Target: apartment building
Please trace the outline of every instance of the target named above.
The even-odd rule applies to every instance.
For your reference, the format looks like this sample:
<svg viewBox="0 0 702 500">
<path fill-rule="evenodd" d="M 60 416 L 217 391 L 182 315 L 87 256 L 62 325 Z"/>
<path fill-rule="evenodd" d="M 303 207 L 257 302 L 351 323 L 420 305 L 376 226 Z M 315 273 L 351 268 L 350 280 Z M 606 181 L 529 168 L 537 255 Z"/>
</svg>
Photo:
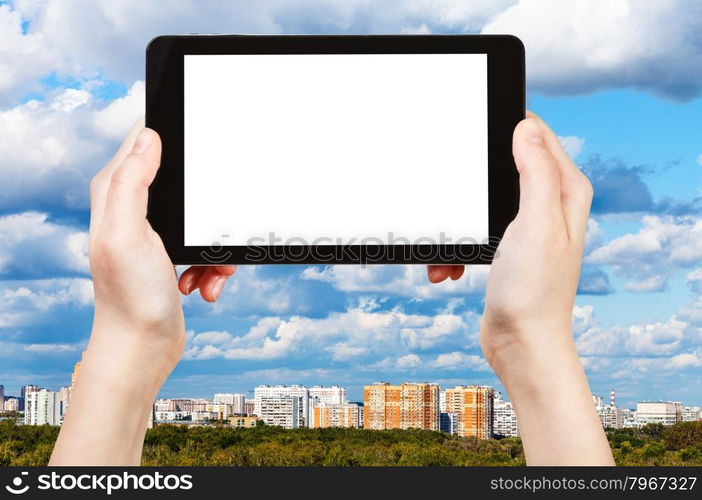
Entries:
<svg viewBox="0 0 702 500">
<path fill-rule="evenodd" d="M 20 405 L 20 400 L 17 398 L 9 398 L 5 400 L 4 405 L 4 410 L 9 412 L 10 411 L 19 411 Z"/>
<path fill-rule="evenodd" d="M 508 437 L 517 436 L 519 435 L 516 416 L 512 403 L 504 400 L 502 394 L 498 391 L 494 392 L 493 413 L 494 420 L 493 427 L 494 434 Z"/>
<path fill-rule="evenodd" d="M 220 393 L 214 395 L 213 404 L 225 404 L 231 406 L 231 413 L 241 415 L 245 414 L 245 401 L 246 399 L 245 394 Z"/>
<path fill-rule="evenodd" d="M 664 425 L 672 425 L 677 422 L 681 422 L 683 417 L 683 408 L 681 402 L 637 402 L 636 418 L 638 425 L 645 425 L 651 423 L 660 423 Z"/>
<path fill-rule="evenodd" d="M 297 385 L 277 385 L 273 386 L 269 385 L 260 385 L 254 388 L 254 414 L 263 418 L 262 409 L 262 400 L 265 398 L 278 398 L 293 397 L 298 399 L 298 403 L 297 407 L 300 414 L 299 417 L 300 426 L 308 425 L 309 419 L 309 408 L 310 398 L 309 389 L 303 386 Z"/>
<path fill-rule="evenodd" d="M 683 408 L 682 417 L 682 421 L 699 421 L 702 417 L 701 410 L 699 406 L 687 406 Z"/>
<path fill-rule="evenodd" d="M 440 431 L 453 435 L 458 433 L 458 421 L 456 413 L 452 413 L 440 412 Z"/>
<path fill-rule="evenodd" d="M 257 415 L 264 421 L 266 425 L 283 427 L 288 429 L 301 428 L 304 424 L 300 408 L 300 397 L 294 396 L 275 396 L 273 397 L 264 397 L 260 398 L 260 413 Z"/>
<path fill-rule="evenodd" d="M 446 389 L 446 407 L 447 413 L 454 413 L 458 416 L 458 436 L 474 436 L 483 439 L 493 438 L 493 414 L 494 392 L 493 388 L 486 386 L 457 386 L 452 389 Z"/>
<path fill-rule="evenodd" d="M 230 426 L 236 428 L 252 428 L 257 426 L 262 420 L 261 418 L 254 416 L 239 416 L 230 416 L 229 419 Z"/>
<path fill-rule="evenodd" d="M 24 416 L 24 425 L 61 425 L 61 419 L 59 394 L 45 389 L 41 389 L 37 391 L 26 392 Z"/>
<path fill-rule="evenodd" d="M 386 382 L 380 382 L 364 387 L 364 429 L 407 429 L 414 428 L 430 430 L 439 430 L 439 385 L 432 383 L 404 383 L 400 385 L 392 385 Z"/>
<path fill-rule="evenodd" d="M 317 428 L 335 427 L 360 428 L 363 426 L 363 405 L 357 403 L 346 402 L 337 404 L 320 403 L 313 406 L 311 412 L 311 423 L 310 427 Z"/>
<path fill-rule="evenodd" d="M 309 397 L 314 401 L 318 401 L 319 403 L 330 404 L 341 404 L 347 402 L 345 388 L 335 385 L 333 386 L 314 386 L 309 388 Z"/>
</svg>

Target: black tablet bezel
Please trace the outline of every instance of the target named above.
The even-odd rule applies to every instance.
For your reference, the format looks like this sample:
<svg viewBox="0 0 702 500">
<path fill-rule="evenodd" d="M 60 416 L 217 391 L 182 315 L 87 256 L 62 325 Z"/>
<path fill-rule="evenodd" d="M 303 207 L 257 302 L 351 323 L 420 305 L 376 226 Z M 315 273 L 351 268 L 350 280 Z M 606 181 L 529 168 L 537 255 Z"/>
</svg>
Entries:
<svg viewBox="0 0 702 500">
<path fill-rule="evenodd" d="M 518 209 L 518 176 L 512 154 L 512 134 L 515 126 L 525 115 L 525 86 L 524 47 L 518 38 L 506 35 L 189 35 L 156 37 L 149 43 L 146 53 L 146 125 L 159 133 L 163 144 L 161 168 L 150 189 L 148 211 L 148 218 L 153 228 L 160 235 L 173 264 L 333 264 L 386 263 L 411 264 L 443 263 L 458 264 L 489 264 L 492 260 L 498 243 Z M 192 54 L 353 54 L 358 53 L 475 53 L 488 54 L 488 174 L 489 240 L 480 244 L 460 245 L 420 244 L 416 245 L 280 246 L 220 246 L 216 243 L 209 247 L 184 246 L 184 211 L 183 158 L 184 56 Z M 447 196 L 459 196 L 447 191 Z"/>
</svg>

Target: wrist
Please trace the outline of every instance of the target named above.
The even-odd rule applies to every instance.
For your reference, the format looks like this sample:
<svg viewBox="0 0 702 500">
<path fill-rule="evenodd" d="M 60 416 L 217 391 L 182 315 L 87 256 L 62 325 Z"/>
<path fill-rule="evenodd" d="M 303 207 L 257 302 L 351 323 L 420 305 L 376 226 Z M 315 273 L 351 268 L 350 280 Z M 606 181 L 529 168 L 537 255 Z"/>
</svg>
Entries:
<svg viewBox="0 0 702 500">
<path fill-rule="evenodd" d="M 538 325 L 508 329 L 494 327 L 485 322 L 481 326 L 481 343 L 486 359 L 506 387 L 511 386 L 548 384 L 548 377 L 555 372 L 566 369 L 571 370 L 575 368 L 582 372 L 582 367 L 571 332 L 571 324 L 564 322 L 542 323 Z"/>
<path fill-rule="evenodd" d="M 584 370 L 574 343 L 570 340 L 554 345 L 547 345 L 529 344 L 497 357 L 493 361 L 494 370 L 512 399 L 524 396 L 534 401 L 553 397 L 554 382 L 569 384 L 575 379 L 584 379 Z"/>
<path fill-rule="evenodd" d="M 148 350 L 144 350 L 145 343 L 135 344 L 129 340 L 116 342 L 107 336 L 96 335 L 95 331 L 83 356 L 71 396 L 70 403 L 51 461 L 52 465 L 134 465 L 139 463 L 144 437 L 152 412 L 153 402 L 162 384 L 170 372 L 169 365 Z M 104 411 L 109 407 L 109 415 Z"/>
<path fill-rule="evenodd" d="M 112 386 L 117 390 L 132 391 L 152 402 L 160 388 L 177 364 L 182 354 L 185 341 L 184 331 L 164 336 L 147 331 L 125 328 L 121 325 L 109 325 L 100 322 L 96 319 L 88 346 L 83 356 L 80 372 L 90 372 L 92 377 Z"/>
<path fill-rule="evenodd" d="M 175 367 L 183 353 L 185 341 L 185 327 L 183 314 L 180 308 L 173 311 L 167 316 L 168 320 L 136 321 L 128 318 L 124 315 L 96 303 L 92 330 L 88 350 L 95 352 L 105 359 L 117 358 L 124 363 L 131 363 L 141 366 L 146 360 L 146 365 L 150 365 L 168 373 Z"/>
</svg>

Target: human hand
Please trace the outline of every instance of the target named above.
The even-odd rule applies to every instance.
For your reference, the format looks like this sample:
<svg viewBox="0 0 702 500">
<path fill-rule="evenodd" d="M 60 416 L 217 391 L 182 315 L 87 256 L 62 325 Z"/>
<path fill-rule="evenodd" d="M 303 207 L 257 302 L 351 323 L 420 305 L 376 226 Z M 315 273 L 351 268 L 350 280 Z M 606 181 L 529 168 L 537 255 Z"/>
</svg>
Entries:
<svg viewBox="0 0 702 500">
<path fill-rule="evenodd" d="M 572 337 L 572 311 L 579 277 L 589 211 L 593 192 L 590 183 L 569 158 L 555 135 L 539 117 L 531 114 L 514 129 L 513 152 L 520 177 L 520 212 L 507 229 L 498 247 L 499 256 L 492 263 L 487 286 L 484 312 L 481 327 L 481 345 L 485 357 L 501 380 L 514 406 L 528 465 L 613 465 L 612 454 L 592 402 L 590 389 Z M 429 279 L 438 283 L 449 276 L 456 280 L 463 272 L 462 266 L 429 266 Z"/>
<path fill-rule="evenodd" d="M 185 341 L 185 324 L 178 291 L 188 294 L 197 289 L 208 302 L 216 300 L 226 280 L 236 269 L 232 266 L 193 267 L 185 271 L 179 281 L 161 240 L 146 219 L 149 187 L 160 165 L 161 139 L 140 120 L 131 131 L 113 159 L 96 175 L 91 184 L 91 214 L 89 238 L 89 256 L 95 294 L 95 311 L 92 333 L 71 395 L 70 410 L 66 415 L 50 461 L 50 465 L 138 465 L 146 429 L 154 400 L 163 383 L 181 357 Z M 110 418 L 104 419 L 104 410 L 110 407 Z"/>
<path fill-rule="evenodd" d="M 573 163 L 563 149 L 556 136 L 540 118 L 532 113 L 514 129 L 513 152 L 520 177 L 520 204 L 519 213 L 507 229 L 498 248 L 498 256 L 492 264 L 489 275 L 481 333 L 481 344 L 486 358 L 499 375 L 516 361 L 523 358 L 525 350 L 561 346 L 573 342 L 570 334 L 573 304 L 578 282 L 583 248 L 592 194 L 592 188 L 587 178 Z M 429 280 L 436 283 L 449 278 L 458 279 L 463 272 L 463 266 L 429 266 Z"/>
<path fill-rule="evenodd" d="M 95 293 L 95 315 L 92 344 L 130 343 L 137 346 L 155 342 L 162 357 L 169 359 L 167 365 L 174 365 L 182 353 L 185 335 L 184 320 L 178 290 L 187 295 L 198 288 L 204 299 L 211 302 L 217 299 L 227 279 L 235 270 L 234 266 L 204 266 L 192 267 L 185 271 L 177 282 L 174 269 L 160 238 L 151 227 L 146 218 L 148 189 L 160 165 L 161 143 L 157 132 L 144 128 L 142 120 L 135 125 L 114 157 L 94 178 L 91 184 L 91 216 L 89 238 L 89 255 Z"/>
</svg>

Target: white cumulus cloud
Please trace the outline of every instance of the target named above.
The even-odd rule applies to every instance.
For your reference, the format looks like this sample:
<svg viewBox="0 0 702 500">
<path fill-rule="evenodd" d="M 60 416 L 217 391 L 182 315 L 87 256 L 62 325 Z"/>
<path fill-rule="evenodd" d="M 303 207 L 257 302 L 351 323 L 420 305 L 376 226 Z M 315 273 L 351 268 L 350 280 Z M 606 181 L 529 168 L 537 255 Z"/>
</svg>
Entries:
<svg viewBox="0 0 702 500">
<path fill-rule="evenodd" d="M 702 258 L 702 220 L 696 217 L 644 216 L 642 220 L 642 226 L 637 233 L 627 233 L 591 251 L 585 259 L 586 263 L 611 266 L 612 269 L 626 280 L 626 289 L 633 291 L 660 291 L 665 289 L 669 277 L 679 268 L 689 268 L 699 263 Z"/>
<path fill-rule="evenodd" d="M 193 331 L 189 332 L 185 357 L 189 359 L 204 359 L 218 357 L 228 359 L 271 360 L 312 354 L 319 356 L 326 352 L 330 361 L 351 361 L 385 356 L 387 352 L 395 352 L 401 355 L 415 354 L 411 351 L 447 346 L 464 347 L 473 341 L 467 336 L 468 324 L 463 316 L 447 314 L 431 315 L 407 313 L 400 309 L 381 310 L 375 305 L 364 302 L 340 312 L 333 312 L 322 318 L 292 316 L 286 319 L 272 316 L 261 318 L 245 332 L 237 333 L 215 331 L 198 333 Z M 414 358 L 406 358 L 405 363 Z"/>
<path fill-rule="evenodd" d="M 426 267 L 417 265 L 375 265 L 366 267 L 354 266 L 329 266 L 324 268 L 308 267 L 301 274 L 302 279 L 328 282 L 333 285 L 336 289 L 347 292 L 363 292 L 386 293 L 422 299 L 431 299 L 454 295 L 483 294 L 487 283 L 489 266 L 467 266 L 464 276 L 458 281 L 447 280 L 439 284 L 431 284 L 427 277 Z"/>
<path fill-rule="evenodd" d="M 699 95 L 702 85 L 702 52 L 699 47 L 699 32 L 702 26 L 702 3 L 696 0 L 609 0 L 605 2 L 596 2 L 589 0 L 520 0 L 518 4 L 505 9 L 483 28 L 483 33 L 510 33 L 519 36 L 526 46 L 529 85 L 535 90 L 552 94 L 573 94 L 617 87 L 632 87 L 679 99 L 688 99 Z"/>
<path fill-rule="evenodd" d="M 0 277 L 9 275 L 14 277 L 18 275 L 32 277 L 40 277 L 73 274 L 89 274 L 87 250 L 87 232 L 51 221 L 47 213 L 25 212 L 18 214 L 0 216 Z"/>
<path fill-rule="evenodd" d="M 144 82 L 136 81 L 125 97 L 106 104 L 94 98 L 90 90 L 69 88 L 56 91 L 43 100 L 32 100 L 0 112 L 0 183 L 4 188 L 0 194 L 0 208 L 20 208 L 30 200 L 41 206 L 55 206 L 84 209 L 88 207 L 89 180 L 104 164 L 116 149 L 118 140 L 124 136 L 131 126 L 144 112 Z"/>
</svg>

